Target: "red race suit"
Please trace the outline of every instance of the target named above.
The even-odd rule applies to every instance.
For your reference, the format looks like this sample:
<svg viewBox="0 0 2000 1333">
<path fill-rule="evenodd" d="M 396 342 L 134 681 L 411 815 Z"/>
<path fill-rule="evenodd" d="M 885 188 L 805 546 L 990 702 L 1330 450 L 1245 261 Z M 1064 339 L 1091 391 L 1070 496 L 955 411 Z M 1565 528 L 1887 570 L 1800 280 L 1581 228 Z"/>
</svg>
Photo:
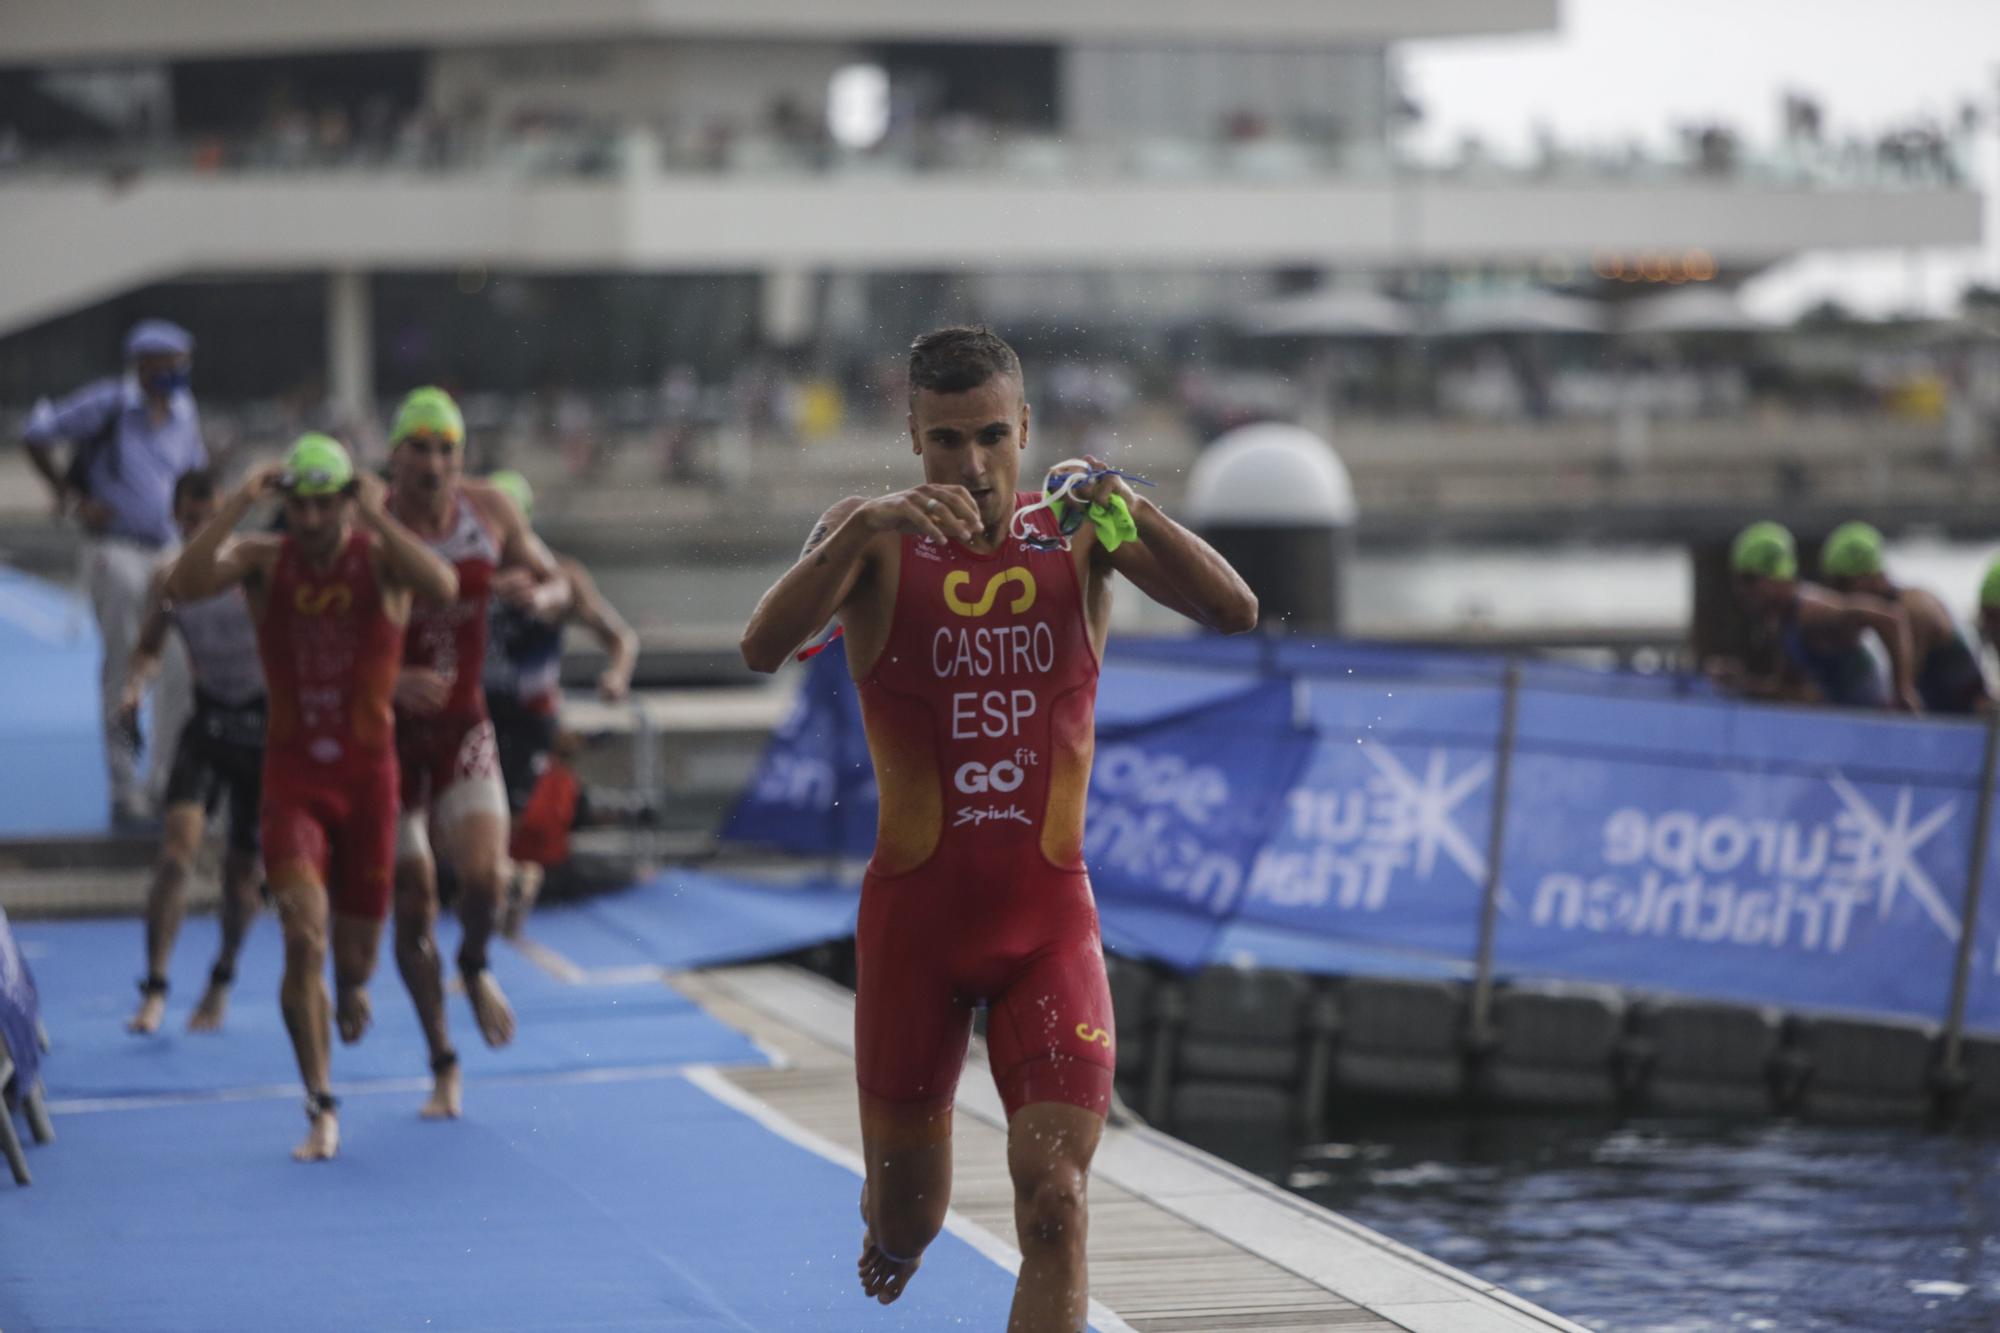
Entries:
<svg viewBox="0 0 2000 1333">
<path fill-rule="evenodd" d="M 1062 1102 L 1105 1113 L 1114 1069 L 1113 1022 L 1095 903 L 1080 853 L 1099 668 L 1072 553 L 1034 548 L 1011 536 L 994 555 L 904 535 L 891 628 L 883 651 L 857 686 L 881 798 L 877 843 L 863 886 L 857 935 L 856 1076 L 865 1099 L 921 1110 L 949 1106 L 967 1050 L 973 1007 L 988 1005 L 987 1038 L 993 1074 L 1009 1114 L 1032 1102 Z M 1040 532 L 1055 535 L 1046 510 L 1030 516 Z"/>
<path fill-rule="evenodd" d="M 308 567 L 290 536 L 284 539 L 273 569 L 257 637 L 269 698 L 261 826 L 265 863 L 275 877 L 288 862 L 308 864 L 328 891 L 336 913 L 379 920 L 386 916 L 391 897 L 397 810 L 397 769 L 391 709 L 405 630 L 388 615 L 370 556 L 374 538 L 356 530 L 341 548 L 329 571 Z"/>
<path fill-rule="evenodd" d="M 506 816 L 507 808 L 493 728 L 488 716 L 482 685 L 488 627 L 488 602 L 501 555 L 500 539 L 461 491 L 454 495 L 451 518 L 442 537 L 421 539 L 456 569 L 459 582 L 458 598 L 447 604 L 414 606 L 405 642 L 404 665 L 436 671 L 448 683 L 448 699 L 437 714 L 418 715 L 402 709 L 397 712 L 397 748 L 402 770 L 402 802 L 405 814 L 419 814 L 435 803 L 441 821 L 472 811 Z"/>
</svg>

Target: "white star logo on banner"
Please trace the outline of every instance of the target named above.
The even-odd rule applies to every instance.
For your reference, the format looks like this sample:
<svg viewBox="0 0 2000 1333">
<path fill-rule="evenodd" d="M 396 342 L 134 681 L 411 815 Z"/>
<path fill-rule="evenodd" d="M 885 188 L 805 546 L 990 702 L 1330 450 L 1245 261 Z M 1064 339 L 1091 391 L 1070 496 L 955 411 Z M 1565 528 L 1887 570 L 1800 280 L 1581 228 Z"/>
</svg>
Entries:
<svg viewBox="0 0 2000 1333">
<path fill-rule="evenodd" d="M 1913 791 L 1906 786 L 1899 789 L 1892 818 L 1887 819 L 1842 776 L 1835 774 L 1827 780 L 1860 829 L 1866 850 L 1861 873 L 1879 879 L 1879 913 L 1883 920 L 1890 915 L 1899 891 L 1906 889 L 1949 940 L 1958 940 L 1961 925 L 1942 894 L 1918 862 L 1916 852 L 1948 823 L 1956 809 L 1956 801 L 1947 802 L 1912 826 Z"/>
<path fill-rule="evenodd" d="M 1449 775 L 1447 752 L 1432 750 L 1423 779 L 1417 778 L 1386 749 L 1376 743 L 1364 743 L 1361 748 L 1393 795 L 1407 837 L 1415 843 L 1415 869 L 1420 879 L 1429 879 L 1441 849 L 1473 883 L 1483 885 L 1487 871 L 1483 853 L 1471 843 L 1452 817 L 1458 806 L 1490 779 L 1493 761 L 1482 758 L 1455 777 Z"/>
</svg>

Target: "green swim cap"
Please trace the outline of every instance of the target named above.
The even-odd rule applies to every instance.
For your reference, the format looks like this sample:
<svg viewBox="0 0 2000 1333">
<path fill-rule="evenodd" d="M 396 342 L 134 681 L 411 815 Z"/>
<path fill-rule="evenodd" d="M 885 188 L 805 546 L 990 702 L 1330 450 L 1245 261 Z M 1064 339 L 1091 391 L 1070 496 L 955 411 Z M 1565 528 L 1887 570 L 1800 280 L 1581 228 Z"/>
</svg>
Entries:
<svg viewBox="0 0 2000 1333">
<path fill-rule="evenodd" d="M 420 431 L 429 431 L 457 443 L 462 442 L 465 435 L 464 419 L 458 406 L 447 392 L 434 386 L 425 386 L 412 391 L 404 398 L 395 416 L 390 435 L 391 445 L 399 443 L 407 436 Z"/>
<path fill-rule="evenodd" d="M 302 496 L 338 494 L 354 480 L 354 470 L 348 451 L 336 440 L 322 433 L 308 432 L 297 439 L 286 459 L 282 485 L 289 493 Z"/>
<path fill-rule="evenodd" d="M 1747 527 L 1735 538 L 1730 551 L 1730 566 L 1734 573 L 1781 579 L 1796 578 L 1797 562 L 1795 541 L 1791 533 L 1781 525 L 1770 521 L 1760 521 Z"/>
<path fill-rule="evenodd" d="M 1878 529 L 1864 522 L 1855 521 L 1842 524 L 1833 531 L 1821 548 L 1820 557 L 1821 572 L 1830 578 L 1857 578 L 1881 573 L 1883 568 L 1883 538 Z"/>
<path fill-rule="evenodd" d="M 525 477 L 517 470 L 506 469 L 493 472 L 486 480 L 495 488 L 512 499 L 524 517 L 531 515 L 533 503 L 533 489 Z"/>
<path fill-rule="evenodd" d="M 1992 608 L 2000 608 L 2000 558 L 1996 558 L 1986 571 L 1980 589 L 1980 605 L 1981 609 Z"/>
</svg>

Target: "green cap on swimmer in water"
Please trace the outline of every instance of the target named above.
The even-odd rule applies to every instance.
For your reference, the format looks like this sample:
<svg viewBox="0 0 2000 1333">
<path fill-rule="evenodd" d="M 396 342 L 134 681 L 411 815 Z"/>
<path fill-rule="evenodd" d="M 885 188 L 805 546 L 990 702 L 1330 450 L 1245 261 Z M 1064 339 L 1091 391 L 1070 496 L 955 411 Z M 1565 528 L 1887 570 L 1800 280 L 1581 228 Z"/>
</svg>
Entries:
<svg viewBox="0 0 2000 1333">
<path fill-rule="evenodd" d="M 1739 533 L 1732 544 L 1730 552 L 1730 565 L 1733 573 L 1780 579 L 1792 579 L 1797 575 L 1796 545 L 1792 534 L 1783 526 L 1771 521 L 1761 521 L 1752 524 Z"/>
<path fill-rule="evenodd" d="M 1989 566 L 1983 578 L 1980 589 L 1980 609 L 2000 609 L 2000 558 L 1996 558 Z"/>
<path fill-rule="evenodd" d="M 531 515 L 533 503 L 533 490 L 526 478 L 516 470 L 507 469 L 494 472 L 487 477 L 488 483 L 511 499 L 524 517 Z"/>
<path fill-rule="evenodd" d="M 1820 556 L 1820 570 L 1826 577 L 1841 579 L 1864 577 L 1881 573 L 1883 568 L 1883 538 L 1878 529 L 1864 522 L 1855 521 L 1842 524 L 1833 531 L 1822 546 Z"/>
<path fill-rule="evenodd" d="M 282 480 L 283 488 L 290 494 L 302 496 L 332 495 L 342 492 L 354 479 L 354 469 L 348 452 L 338 441 L 324 434 L 309 432 L 298 438 L 286 458 Z"/>
<path fill-rule="evenodd" d="M 426 432 L 443 437 L 454 443 L 463 442 L 466 428 L 461 411 L 451 396 L 441 388 L 426 386 L 412 391 L 404 398 L 395 416 L 390 435 L 390 442 L 393 446 L 412 434 Z"/>
</svg>

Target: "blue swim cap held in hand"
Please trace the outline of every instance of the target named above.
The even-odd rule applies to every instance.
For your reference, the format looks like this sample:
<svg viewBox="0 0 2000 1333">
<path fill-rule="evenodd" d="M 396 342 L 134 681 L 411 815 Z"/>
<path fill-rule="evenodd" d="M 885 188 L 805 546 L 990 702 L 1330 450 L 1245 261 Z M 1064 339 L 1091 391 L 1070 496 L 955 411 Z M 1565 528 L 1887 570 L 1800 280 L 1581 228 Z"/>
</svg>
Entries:
<svg viewBox="0 0 2000 1333">
<path fill-rule="evenodd" d="M 1068 549 L 1069 541 L 1088 517 L 1095 527 L 1100 542 L 1108 552 L 1137 537 L 1136 523 L 1124 498 L 1115 494 L 1104 501 L 1083 506 L 1071 493 L 1088 487 L 1105 476 L 1117 476 L 1139 485 L 1150 486 L 1155 484 L 1141 476 L 1113 468 L 1091 469 L 1080 460 L 1073 459 L 1054 465 L 1046 476 L 1042 500 L 1015 512 L 1011 533 L 1025 544 L 1038 550 Z M 1023 521 L 1037 509 L 1047 507 L 1056 519 L 1060 537 L 1050 537 L 1036 532 Z"/>
</svg>

